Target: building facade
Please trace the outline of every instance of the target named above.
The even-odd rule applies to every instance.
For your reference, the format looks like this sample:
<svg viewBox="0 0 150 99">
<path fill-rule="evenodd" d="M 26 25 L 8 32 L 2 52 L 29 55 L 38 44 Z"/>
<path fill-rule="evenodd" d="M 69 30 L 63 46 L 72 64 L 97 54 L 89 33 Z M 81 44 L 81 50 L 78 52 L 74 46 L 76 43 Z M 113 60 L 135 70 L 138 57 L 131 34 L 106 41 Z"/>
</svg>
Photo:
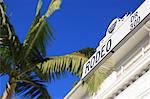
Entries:
<svg viewBox="0 0 150 99">
<path fill-rule="evenodd" d="M 69 92 L 65 98 L 66 99 L 150 99 L 150 0 L 145 0 L 141 6 L 132 14 L 127 14 L 122 18 L 118 18 L 114 19 L 108 28 L 106 35 L 100 42 L 98 48 L 97 46 L 96 52 L 85 64 L 83 70 L 83 74 L 81 79 L 75 87 Z M 93 95 L 92 96 L 88 95 L 86 86 L 82 86 L 82 81 L 84 81 L 98 69 L 100 69 L 107 60 L 111 60 L 112 62 L 111 67 L 113 67 L 113 69 L 111 73 L 103 82 L 100 87 L 98 91 Z"/>
</svg>

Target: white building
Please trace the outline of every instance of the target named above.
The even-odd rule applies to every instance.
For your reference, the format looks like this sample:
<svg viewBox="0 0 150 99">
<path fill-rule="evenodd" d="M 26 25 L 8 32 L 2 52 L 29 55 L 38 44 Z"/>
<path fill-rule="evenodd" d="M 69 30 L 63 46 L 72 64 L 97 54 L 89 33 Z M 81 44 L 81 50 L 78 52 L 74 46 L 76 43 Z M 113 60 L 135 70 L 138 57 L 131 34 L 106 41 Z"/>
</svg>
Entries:
<svg viewBox="0 0 150 99">
<path fill-rule="evenodd" d="M 65 98 L 66 99 L 99 99 L 150 99 L 150 0 L 145 0 L 143 4 L 132 14 L 128 14 L 126 15 L 122 18 L 118 18 L 114 19 L 108 28 L 106 35 L 100 42 L 99 45 L 96 50 L 95 54 L 85 63 L 82 77 L 78 84 L 71 90 Z M 109 60 L 113 61 L 113 68 L 114 68 L 111 74 L 104 80 L 99 89 L 92 97 L 87 94 L 87 90 L 85 86 L 82 86 L 82 81 L 84 81 L 98 69 L 107 61 L 105 60 Z"/>
</svg>

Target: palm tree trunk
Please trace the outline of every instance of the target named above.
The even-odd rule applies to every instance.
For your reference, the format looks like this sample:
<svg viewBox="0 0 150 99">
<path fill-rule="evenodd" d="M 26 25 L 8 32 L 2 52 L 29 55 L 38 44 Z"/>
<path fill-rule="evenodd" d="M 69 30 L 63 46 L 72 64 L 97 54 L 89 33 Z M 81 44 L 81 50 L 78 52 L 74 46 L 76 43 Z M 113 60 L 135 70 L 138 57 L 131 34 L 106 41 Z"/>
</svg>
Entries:
<svg viewBox="0 0 150 99">
<path fill-rule="evenodd" d="M 2 99 L 10 99 L 12 95 L 15 90 L 16 86 L 16 83 L 12 83 L 14 84 L 7 83 L 7 87 L 3 94 Z"/>
</svg>

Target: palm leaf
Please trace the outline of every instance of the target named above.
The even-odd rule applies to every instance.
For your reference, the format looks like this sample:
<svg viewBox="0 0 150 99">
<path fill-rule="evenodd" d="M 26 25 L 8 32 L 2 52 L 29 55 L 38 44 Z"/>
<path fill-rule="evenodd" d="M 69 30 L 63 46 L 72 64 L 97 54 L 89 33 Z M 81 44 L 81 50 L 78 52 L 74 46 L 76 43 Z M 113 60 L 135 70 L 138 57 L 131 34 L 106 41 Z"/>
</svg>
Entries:
<svg viewBox="0 0 150 99">
<path fill-rule="evenodd" d="M 17 48 L 19 44 L 20 46 L 20 42 L 16 34 L 15 33 L 13 26 L 11 25 L 7 16 L 6 17 L 5 7 L 3 3 L 0 3 L 0 43 L 2 47 L 7 46 L 12 47 L 15 51 L 15 48 Z"/>
<path fill-rule="evenodd" d="M 62 0 L 52 0 L 51 4 L 50 4 L 48 9 L 45 15 L 45 17 L 48 17 L 54 13 L 55 11 L 60 9 L 60 6 L 62 2 Z"/>
<path fill-rule="evenodd" d="M 84 66 L 83 65 L 87 60 L 87 58 L 81 56 L 75 55 L 65 55 L 67 56 L 57 57 L 51 57 L 48 61 L 43 63 L 42 65 L 42 69 L 43 73 L 47 73 L 48 74 L 53 73 L 57 73 L 67 70 L 74 74 L 78 75 L 76 76 L 81 76 L 81 72 L 79 74 L 79 70 L 80 71 L 82 71 L 82 67 L 80 66 Z"/>
<path fill-rule="evenodd" d="M 32 70 L 41 80 L 46 81 L 48 81 L 50 77 L 48 76 L 50 75 L 44 74 L 43 73 L 41 69 L 40 70 L 37 66 Z"/>
<path fill-rule="evenodd" d="M 48 40 L 52 41 L 51 40 L 53 39 L 53 35 L 52 34 L 53 30 L 48 24 L 46 21 L 47 18 L 55 12 L 58 8 L 58 5 L 59 7 L 61 3 L 59 2 L 57 1 L 59 0 L 52 0 L 52 1 L 46 13 L 46 14 L 41 17 L 40 13 L 42 5 L 42 1 L 40 0 L 39 0 L 37 9 L 36 16 L 35 20 L 34 20 L 32 25 L 26 38 L 24 42 L 24 44 L 23 44 L 26 49 L 25 56 L 29 56 L 27 55 L 30 53 L 31 49 L 32 49 L 36 46 L 45 57 L 45 43 L 46 45 L 45 41 Z"/>
<path fill-rule="evenodd" d="M 94 72 L 95 73 L 91 75 L 83 84 L 83 85 L 87 86 L 87 91 L 90 93 L 88 94 L 92 94 L 91 95 L 99 90 L 100 86 L 105 79 L 106 79 L 113 69 L 114 68 L 114 64 L 113 64 L 112 60 L 109 59 L 104 63 L 103 64 L 99 69 Z"/>
<path fill-rule="evenodd" d="M 96 72 L 83 83 L 83 85 L 86 85 L 87 86 L 87 90 L 89 94 L 93 94 L 93 93 L 97 92 L 97 91 L 104 80 L 108 75 L 108 71 L 104 70 L 103 71 L 101 70 L 97 70 Z"/>
<path fill-rule="evenodd" d="M 39 16 L 40 15 L 40 11 L 42 7 L 42 3 L 43 5 L 42 0 L 39 0 L 38 3 L 36 12 L 36 16 Z"/>
<path fill-rule="evenodd" d="M 11 56 L 8 49 L 4 48 L 0 48 L 0 72 L 1 76 L 4 74 L 10 74 L 11 70 L 11 57 L 9 56 Z"/>
<path fill-rule="evenodd" d="M 9 74 L 10 74 L 11 68 L 15 68 L 15 65 L 13 65 L 16 63 L 17 54 L 18 54 L 21 44 L 16 34 L 15 33 L 13 26 L 11 25 L 7 16 L 6 17 L 5 7 L 3 3 L 0 3 L 0 20 L 1 18 L 0 23 L 0 71 L 3 71 L 1 72 L 0 73 L 4 73 L 2 72 Z M 15 63 L 13 64 L 10 63 Z"/>
<path fill-rule="evenodd" d="M 19 94 L 21 94 L 25 97 L 32 98 L 36 98 L 34 97 L 39 98 L 51 99 L 51 98 L 48 93 L 46 89 L 44 84 L 45 82 L 41 80 L 37 77 L 38 76 L 31 73 L 30 74 L 28 73 L 27 75 L 23 77 L 18 80 L 16 80 L 17 85 L 16 89 L 16 93 Z"/>
<path fill-rule="evenodd" d="M 40 25 L 38 30 L 29 34 L 28 35 L 25 42 L 26 46 L 25 45 L 26 51 L 25 55 L 29 55 L 29 53 L 30 53 L 32 49 L 36 48 L 39 49 L 39 50 L 42 54 L 43 55 L 45 56 L 46 52 L 46 47 L 45 49 L 46 45 L 45 45 L 48 40 L 50 40 L 51 41 L 53 37 L 52 33 L 52 29 L 49 28 L 51 27 L 49 27 L 47 22 L 45 21 Z"/>
<path fill-rule="evenodd" d="M 57 76 L 59 77 L 63 72 L 68 71 L 73 74 L 74 74 L 79 77 L 81 77 L 84 63 L 88 60 L 88 58 L 85 53 L 80 53 L 82 52 L 80 51 L 87 50 L 86 54 L 87 52 L 88 54 L 88 50 L 90 54 L 88 55 L 92 54 L 91 55 L 94 53 L 94 49 L 90 48 L 86 48 L 88 49 L 84 49 L 74 53 L 63 56 L 50 57 L 50 58 L 45 59 L 45 61 L 41 64 L 38 65 L 39 69 L 41 69 L 43 73 L 44 74 L 48 75 L 52 78 L 53 78 L 55 74 L 57 78 Z"/>
</svg>

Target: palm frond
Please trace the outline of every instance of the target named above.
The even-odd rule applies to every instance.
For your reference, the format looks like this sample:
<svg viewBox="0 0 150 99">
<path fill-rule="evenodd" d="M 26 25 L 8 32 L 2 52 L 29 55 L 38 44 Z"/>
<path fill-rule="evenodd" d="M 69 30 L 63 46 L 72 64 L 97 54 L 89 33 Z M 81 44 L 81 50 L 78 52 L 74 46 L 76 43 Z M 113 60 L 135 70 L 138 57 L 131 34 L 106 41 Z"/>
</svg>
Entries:
<svg viewBox="0 0 150 99">
<path fill-rule="evenodd" d="M 4 70 L 4 72 L 8 74 L 10 73 L 10 69 L 12 68 L 16 68 L 15 67 L 11 67 L 15 65 L 11 63 L 16 63 L 17 54 L 18 54 L 21 44 L 19 40 L 19 39 L 15 33 L 13 26 L 11 25 L 7 16 L 6 17 L 6 12 L 5 7 L 3 3 L 0 3 L 0 64 L 1 62 L 0 66 L 1 70 Z M 4 69 L 5 67 L 5 70 Z"/>
<path fill-rule="evenodd" d="M 101 71 L 103 70 L 97 70 L 94 74 L 85 81 L 83 85 L 85 84 L 87 86 L 87 90 L 89 94 L 94 94 L 92 93 L 98 92 L 96 91 L 100 88 L 99 87 L 107 76 L 108 76 L 108 71 L 106 70 Z"/>
<path fill-rule="evenodd" d="M 48 9 L 45 15 L 47 17 L 48 17 L 54 13 L 55 11 L 60 9 L 60 6 L 62 2 L 62 0 L 52 0 L 51 4 L 50 4 Z"/>
<path fill-rule="evenodd" d="M 44 81 L 48 81 L 50 77 L 49 76 L 49 75 L 43 73 L 43 71 L 36 66 L 32 71 L 42 80 Z"/>
<path fill-rule="evenodd" d="M 42 6 L 43 3 L 42 0 L 39 0 L 38 3 L 36 11 L 36 16 L 39 16 L 40 14 L 40 13 Z"/>
<path fill-rule="evenodd" d="M 8 74 L 9 75 L 11 71 L 11 56 L 9 50 L 5 48 L 0 48 L 0 74 L 1 76 L 5 74 Z"/>
<path fill-rule="evenodd" d="M 76 76 L 81 76 L 82 67 L 83 65 L 87 60 L 87 58 L 81 56 L 73 55 L 65 55 L 67 56 L 58 57 L 54 57 L 52 58 L 51 56 L 50 60 L 47 60 L 49 61 L 43 63 L 42 65 L 42 69 L 43 73 L 51 74 L 52 73 L 57 73 L 62 72 L 66 70 L 67 70 L 72 73 L 78 75 Z"/>
<path fill-rule="evenodd" d="M 17 47 L 21 44 L 19 40 L 19 39 L 15 33 L 13 26 L 11 25 L 7 16 L 6 15 L 5 8 L 3 3 L 0 3 L 0 43 L 1 47 L 8 46 L 12 48 L 12 50 L 17 50 L 14 48 L 19 48 Z"/>
<path fill-rule="evenodd" d="M 18 80 L 16 80 L 17 85 L 16 89 L 16 93 L 19 94 L 24 95 L 22 96 L 30 98 L 36 98 L 34 97 L 39 98 L 51 99 L 51 98 L 48 93 L 45 87 L 44 83 L 45 82 L 37 78 L 38 77 L 33 74 L 29 74 L 31 75 L 27 74 L 29 75 L 23 76 L 25 77 Z"/>
<path fill-rule="evenodd" d="M 100 86 L 103 82 L 109 75 L 114 67 L 114 62 L 113 64 L 112 60 L 108 59 L 99 69 L 95 71 L 95 73 L 90 76 L 83 84 L 84 85 L 88 86 L 87 87 L 87 91 L 88 89 L 89 94 L 93 94 L 93 93 L 97 92 L 100 87 Z"/>
<path fill-rule="evenodd" d="M 85 55 L 85 57 L 90 58 L 95 52 L 96 51 L 92 48 L 84 48 L 81 50 L 77 52 L 81 52 L 80 53 Z"/>
<path fill-rule="evenodd" d="M 58 10 L 58 5 L 59 7 L 61 3 L 57 1 L 60 1 L 58 0 L 52 0 L 52 1 L 45 15 L 41 16 L 40 14 L 42 6 L 42 2 L 43 1 L 39 0 L 38 4 L 37 9 L 35 20 L 34 20 L 32 25 L 26 38 L 23 45 L 26 49 L 25 56 L 28 56 L 29 52 L 30 54 L 31 49 L 32 49 L 36 46 L 45 57 L 46 50 L 45 52 L 45 47 L 46 43 L 45 42 L 46 40 L 50 40 L 50 42 L 53 38 L 53 30 L 48 24 L 46 21 L 47 18 L 51 15 L 57 10 Z"/>
<path fill-rule="evenodd" d="M 49 26 L 47 22 L 45 21 L 38 27 L 40 28 L 36 31 L 28 34 L 28 35 L 25 42 L 26 46 L 25 44 L 26 51 L 25 55 L 29 55 L 32 49 L 36 49 L 35 48 L 39 50 L 42 54 L 44 57 L 46 54 L 46 50 L 45 46 L 46 48 L 46 43 L 48 40 L 51 41 L 53 39 L 52 30 Z"/>
<path fill-rule="evenodd" d="M 48 75 L 53 78 L 56 73 L 56 78 L 58 75 L 58 78 L 61 74 L 62 73 L 66 71 L 68 71 L 73 74 L 74 74 L 79 77 L 81 77 L 84 63 L 88 60 L 88 57 L 84 55 L 86 54 L 84 53 L 79 52 L 81 51 L 77 51 L 77 52 L 63 56 L 61 56 L 51 57 L 45 60 L 42 64 L 38 65 L 39 69 L 41 69 L 43 73 Z M 93 51 L 94 53 L 94 49 L 92 49 Z"/>
</svg>

